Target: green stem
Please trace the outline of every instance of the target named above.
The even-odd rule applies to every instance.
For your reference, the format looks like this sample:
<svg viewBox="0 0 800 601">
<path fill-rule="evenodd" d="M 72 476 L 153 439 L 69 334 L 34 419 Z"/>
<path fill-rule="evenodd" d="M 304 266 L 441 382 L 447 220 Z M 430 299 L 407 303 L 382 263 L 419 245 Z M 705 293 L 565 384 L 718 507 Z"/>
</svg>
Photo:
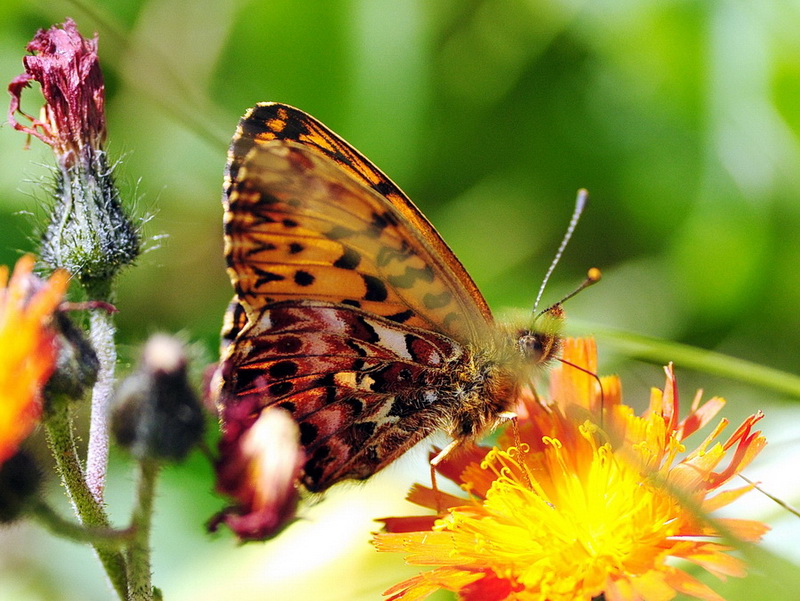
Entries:
<svg viewBox="0 0 800 601">
<path fill-rule="evenodd" d="M 590 332 L 605 343 L 628 356 L 645 361 L 663 364 L 672 361 L 677 366 L 728 378 L 795 397 L 800 399 L 800 376 L 720 353 L 657 338 L 634 334 L 596 325 L 576 324 L 573 319 L 572 329 L 582 332 Z"/>
<path fill-rule="evenodd" d="M 154 597 L 150 559 L 150 535 L 155 487 L 160 464 L 150 459 L 142 459 L 138 465 L 139 469 L 136 502 L 131 521 L 134 532 L 134 536 L 128 548 L 128 574 L 130 589 L 128 601 L 152 601 Z"/>
<path fill-rule="evenodd" d="M 43 500 L 33 505 L 30 510 L 32 517 L 51 532 L 57 536 L 77 542 L 86 542 L 106 546 L 110 549 L 121 547 L 133 537 L 133 529 L 119 530 L 108 528 L 87 527 L 66 519 L 60 515 Z"/>
<path fill-rule="evenodd" d="M 53 410 L 47 415 L 44 424 L 47 441 L 56 462 L 56 468 L 68 494 L 70 500 L 78 517 L 83 525 L 95 528 L 110 528 L 110 522 L 103 506 L 95 498 L 86 483 L 84 473 L 78 457 L 69 410 L 65 399 L 53 399 Z M 103 544 L 95 542 L 93 547 L 106 572 L 111 584 L 121 599 L 125 599 L 128 591 L 125 560 L 121 552 L 108 548 L 107 543 Z"/>
<path fill-rule="evenodd" d="M 96 501 L 102 503 L 108 462 L 109 442 L 108 414 L 110 400 L 113 392 L 116 351 L 114 340 L 115 328 L 112 315 L 103 309 L 90 312 L 90 326 L 89 337 L 100 364 L 96 382 L 93 388 L 89 440 L 86 467 L 86 482 Z M 106 297 L 91 297 L 95 300 L 106 300 Z"/>
</svg>

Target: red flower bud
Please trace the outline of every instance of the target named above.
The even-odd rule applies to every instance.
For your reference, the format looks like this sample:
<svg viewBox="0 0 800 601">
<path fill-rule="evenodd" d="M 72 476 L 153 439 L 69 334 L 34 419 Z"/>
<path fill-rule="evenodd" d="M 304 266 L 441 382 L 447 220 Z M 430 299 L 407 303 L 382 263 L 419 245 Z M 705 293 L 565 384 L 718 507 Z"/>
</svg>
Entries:
<svg viewBox="0 0 800 601">
<path fill-rule="evenodd" d="M 243 540 L 262 540 L 276 535 L 294 519 L 298 498 L 297 481 L 305 458 L 299 444 L 299 431 L 297 425 L 286 410 L 275 408 L 269 408 L 261 412 L 258 418 L 240 437 L 222 444 L 231 446 L 217 467 L 218 478 L 217 490 L 236 499 L 238 504 L 225 510 L 212 519 L 209 528 L 214 531 L 220 523 L 225 523 Z"/>
</svg>

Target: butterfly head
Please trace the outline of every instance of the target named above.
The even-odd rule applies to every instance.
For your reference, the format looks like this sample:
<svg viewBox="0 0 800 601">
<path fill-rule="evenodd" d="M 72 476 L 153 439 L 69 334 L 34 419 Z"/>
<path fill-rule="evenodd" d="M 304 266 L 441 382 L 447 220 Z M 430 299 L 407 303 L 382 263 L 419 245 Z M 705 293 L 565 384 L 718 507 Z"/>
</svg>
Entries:
<svg viewBox="0 0 800 601">
<path fill-rule="evenodd" d="M 560 304 L 555 304 L 535 319 L 531 327 L 520 330 L 517 335 L 518 350 L 527 364 L 538 365 L 546 364 L 560 352 L 562 339 L 561 332 L 565 312 Z"/>
<path fill-rule="evenodd" d="M 508 325 L 502 328 L 510 339 L 511 343 L 512 362 L 519 364 L 523 371 L 547 365 L 551 361 L 557 357 L 561 349 L 564 312 L 561 304 L 555 304 L 534 318 L 512 319 Z"/>
</svg>

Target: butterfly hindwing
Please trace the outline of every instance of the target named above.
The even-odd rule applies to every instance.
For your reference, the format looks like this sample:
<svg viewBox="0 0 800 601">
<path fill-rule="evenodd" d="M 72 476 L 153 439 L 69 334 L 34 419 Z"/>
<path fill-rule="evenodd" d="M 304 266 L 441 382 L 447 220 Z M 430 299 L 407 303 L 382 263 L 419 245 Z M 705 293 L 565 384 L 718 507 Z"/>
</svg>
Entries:
<svg viewBox="0 0 800 601">
<path fill-rule="evenodd" d="M 244 330 L 222 367 L 224 385 L 222 395 L 223 421 L 247 427 L 246 420 L 255 418 L 266 406 L 277 406 L 290 412 L 299 425 L 301 443 L 306 455 L 303 480 L 309 490 L 323 490 L 340 479 L 365 478 L 393 460 L 405 450 L 441 426 L 448 409 L 440 392 L 443 384 L 464 357 L 463 349 L 452 339 L 429 331 L 409 327 L 355 308 L 318 301 L 290 301 L 270 304 Z M 224 436 L 235 443 L 239 428 Z"/>
</svg>

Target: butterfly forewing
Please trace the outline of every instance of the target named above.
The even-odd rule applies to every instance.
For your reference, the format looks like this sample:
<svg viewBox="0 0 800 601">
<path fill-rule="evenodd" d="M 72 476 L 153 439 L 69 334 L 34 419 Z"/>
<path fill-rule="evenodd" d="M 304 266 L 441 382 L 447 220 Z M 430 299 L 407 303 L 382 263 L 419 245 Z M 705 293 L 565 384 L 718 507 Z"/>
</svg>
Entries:
<svg viewBox="0 0 800 601">
<path fill-rule="evenodd" d="M 226 209 L 226 253 L 234 287 L 247 309 L 257 309 L 269 302 L 294 298 L 317 299 L 350 304 L 397 321 L 454 335 L 461 339 L 474 339 L 483 334 L 492 314 L 467 272 L 426 219 L 393 183 L 358 152 L 310 116 L 284 105 L 268 104 L 257 106 L 242 119 L 229 156 Z"/>
</svg>

